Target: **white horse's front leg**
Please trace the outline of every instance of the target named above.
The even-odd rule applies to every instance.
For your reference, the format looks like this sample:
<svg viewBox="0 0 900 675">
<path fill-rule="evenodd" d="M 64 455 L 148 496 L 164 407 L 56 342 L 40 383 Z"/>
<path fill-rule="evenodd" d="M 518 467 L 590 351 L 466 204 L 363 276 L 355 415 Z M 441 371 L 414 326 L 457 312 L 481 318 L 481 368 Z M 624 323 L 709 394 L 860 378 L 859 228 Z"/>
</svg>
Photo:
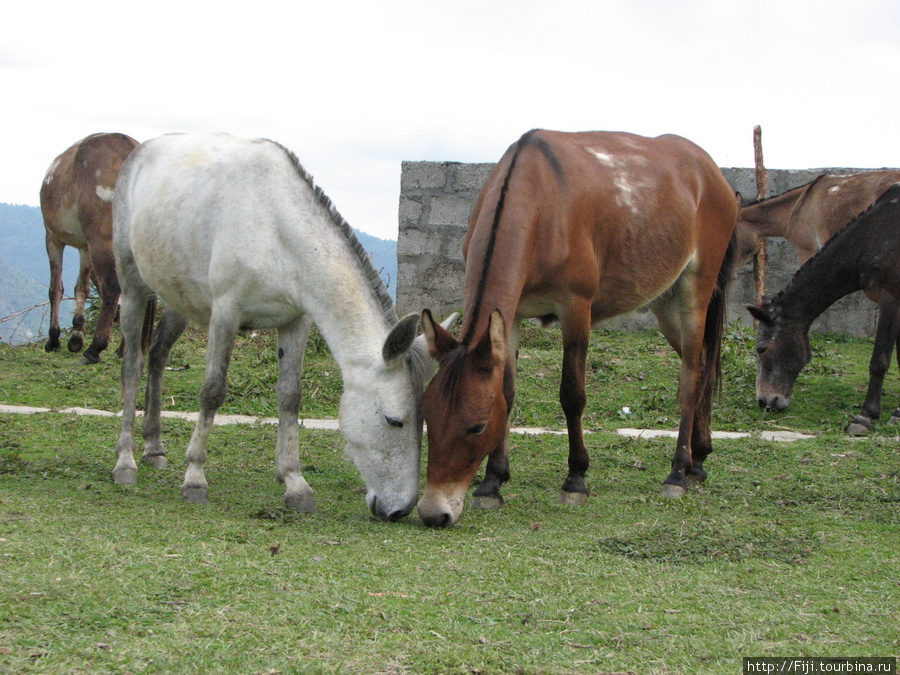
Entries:
<svg viewBox="0 0 900 675">
<path fill-rule="evenodd" d="M 193 503 L 208 503 L 208 486 L 203 469 L 207 456 L 208 438 L 218 409 L 224 401 L 227 391 L 227 372 L 238 328 L 238 321 L 236 317 L 221 318 L 214 310 L 209 329 L 209 337 L 205 363 L 205 376 L 200 395 L 200 409 L 198 422 L 194 429 L 186 452 L 187 468 L 181 490 L 182 497 L 187 501 Z"/>
<path fill-rule="evenodd" d="M 285 484 L 286 490 L 284 497 L 285 503 L 288 508 L 306 512 L 314 512 L 316 508 L 313 492 L 300 471 L 298 415 L 302 399 L 302 366 L 307 341 L 312 321 L 305 315 L 278 331 L 278 355 L 279 371 L 277 389 L 279 420 L 277 440 L 276 478 Z"/>
</svg>

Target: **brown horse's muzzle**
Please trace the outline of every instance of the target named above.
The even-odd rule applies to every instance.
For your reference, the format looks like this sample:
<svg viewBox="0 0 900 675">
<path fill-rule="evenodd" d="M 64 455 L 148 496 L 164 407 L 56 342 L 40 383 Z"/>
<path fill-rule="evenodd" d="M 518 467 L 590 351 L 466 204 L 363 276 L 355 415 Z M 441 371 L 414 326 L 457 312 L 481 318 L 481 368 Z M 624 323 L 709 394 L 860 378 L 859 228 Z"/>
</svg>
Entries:
<svg viewBox="0 0 900 675">
<path fill-rule="evenodd" d="M 427 486 L 418 504 L 419 515 L 423 523 L 429 527 L 451 527 L 460 519 L 464 502 L 467 485 L 450 485 L 438 487 Z"/>
</svg>

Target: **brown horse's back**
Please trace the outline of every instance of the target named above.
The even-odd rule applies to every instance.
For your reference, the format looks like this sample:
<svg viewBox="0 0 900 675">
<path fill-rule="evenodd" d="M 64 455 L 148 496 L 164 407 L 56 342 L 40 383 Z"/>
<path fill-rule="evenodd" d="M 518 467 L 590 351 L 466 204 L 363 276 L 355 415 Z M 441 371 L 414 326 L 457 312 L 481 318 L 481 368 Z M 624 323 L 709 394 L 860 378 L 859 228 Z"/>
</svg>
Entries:
<svg viewBox="0 0 900 675">
<path fill-rule="evenodd" d="M 483 284 L 498 296 L 482 300 L 487 310 L 510 307 L 516 294 L 519 303 L 511 309 L 518 318 L 564 314 L 570 298 L 590 298 L 593 322 L 644 306 L 672 287 L 687 269 L 702 279 L 701 286 L 711 289 L 729 240 L 737 209 L 733 192 L 709 155 L 690 141 L 677 136 L 646 138 L 626 133 L 604 132 L 571 133 L 536 131 L 520 151 L 512 179 L 508 181 L 503 205 L 499 204 L 515 146 L 506 153 L 488 179 L 474 211 L 464 246 L 467 261 L 466 298 L 474 297 L 474 290 Z M 488 260 L 492 232 L 494 251 L 502 251 L 502 259 Z M 699 249 L 715 251 L 708 259 L 699 254 Z M 502 275 L 508 283 L 493 282 Z"/>
</svg>

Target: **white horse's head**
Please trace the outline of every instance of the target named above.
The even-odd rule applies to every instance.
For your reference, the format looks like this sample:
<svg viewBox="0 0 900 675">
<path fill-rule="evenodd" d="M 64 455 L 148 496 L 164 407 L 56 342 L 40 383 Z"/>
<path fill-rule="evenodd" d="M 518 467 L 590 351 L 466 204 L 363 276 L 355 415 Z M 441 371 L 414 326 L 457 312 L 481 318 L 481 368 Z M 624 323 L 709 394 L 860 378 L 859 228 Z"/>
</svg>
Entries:
<svg viewBox="0 0 900 675">
<path fill-rule="evenodd" d="M 347 444 L 346 451 L 360 472 L 367 487 L 366 502 L 372 513 L 383 520 L 395 521 L 409 514 L 415 506 L 419 497 L 420 469 L 423 419 L 420 410 L 420 402 L 426 381 L 436 368 L 422 336 L 415 338 L 420 316 L 412 314 L 403 318 L 391 331 L 384 343 L 380 357 L 366 367 L 344 371 L 343 392 L 340 405 L 340 427 Z M 443 323 L 450 328 L 458 317 L 455 313 Z"/>
</svg>

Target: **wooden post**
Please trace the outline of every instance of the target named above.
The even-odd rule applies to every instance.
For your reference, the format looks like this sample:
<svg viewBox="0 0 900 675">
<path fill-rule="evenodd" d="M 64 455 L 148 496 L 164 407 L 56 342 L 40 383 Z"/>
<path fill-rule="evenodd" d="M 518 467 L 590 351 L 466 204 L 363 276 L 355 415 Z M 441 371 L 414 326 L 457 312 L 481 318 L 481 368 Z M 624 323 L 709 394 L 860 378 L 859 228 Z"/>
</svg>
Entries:
<svg viewBox="0 0 900 675">
<path fill-rule="evenodd" d="M 753 138 L 755 165 L 755 172 L 757 192 L 757 199 L 763 199 L 767 196 L 768 186 L 768 176 L 764 165 L 761 136 L 761 125 L 754 126 Z M 753 261 L 755 286 L 755 304 L 759 306 L 765 293 L 766 244 L 766 239 L 760 236 L 758 249 Z"/>
</svg>

